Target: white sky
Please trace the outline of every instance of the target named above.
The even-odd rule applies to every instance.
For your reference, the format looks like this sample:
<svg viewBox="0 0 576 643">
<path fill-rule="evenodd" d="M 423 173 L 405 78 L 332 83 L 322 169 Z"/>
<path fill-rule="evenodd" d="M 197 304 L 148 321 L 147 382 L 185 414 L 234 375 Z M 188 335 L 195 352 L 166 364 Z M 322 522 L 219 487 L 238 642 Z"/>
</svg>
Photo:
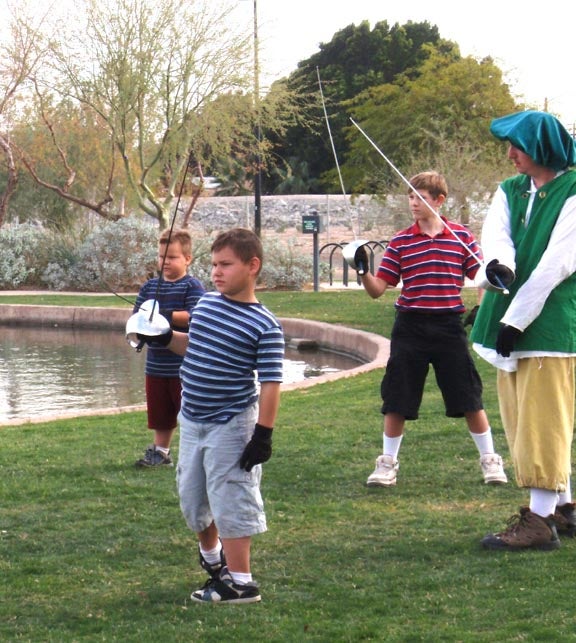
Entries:
<svg viewBox="0 0 576 643">
<path fill-rule="evenodd" d="M 372 28 L 377 21 L 387 20 L 388 24 L 426 21 L 437 26 L 441 37 L 455 41 L 460 47 L 461 53 L 479 58 L 491 56 L 506 75 L 514 95 L 540 109 L 548 102 L 548 110 L 559 116 L 571 130 L 576 122 L 576 26 L 573 0 L 557 0 L 548 5 L 524 2 L 520 0 L 482 0 L 472 3 L 449 0 L 397 0 L 390 2 L 379 0 L 257 0 L 258 31 L 262 76 L 273 80 L 286 75 L 295 69 L 298 62 L 318 52 L 320 42 L 329 43 L 335 32 L 349 25 L 368 20 Z M 239 0 L 238 16 L 249 21 L 253 18 L 253 0 Z"/>
<path fill-rule="evenodd" d="M 490 55 L 502 70 L 516 97 L 539 109 L 545 108 L 558 115 L 571 130 L 576 127 L 576 30 L 574 0 L 557 0 L 547 5 L 540 4 L 531 9 L 532 3 L 521 0 L 480 0 L 470 3 L 453 0 L 322 0 L 256 0 L 260 49 L 261 87 L 287 75 L 296 68 L 298 62 L 317 52 L 321 42 L 328 43 L 335 33 L 349 25 L 367 20 L 372 28 L 379 21 L 386 20 L 389 24 L 426 21 L 438 27 L 440 36 L 458 43 L 462 54 L 482 58 Z M 238 28 L 245 26 L 252 33 L 254 0 L 226 0 L 234 5 L 234 18 Z M 6 5 L 36 4 L 36 0 L 0 0 L 0 37 L 7 13 Z M 73 0 L 50 0 L 52 13 L 57 8 L 71 19 Z M 42 12 L 47 10 L 46 3 L 38 3 L 37 9 Z"/>
</svg>

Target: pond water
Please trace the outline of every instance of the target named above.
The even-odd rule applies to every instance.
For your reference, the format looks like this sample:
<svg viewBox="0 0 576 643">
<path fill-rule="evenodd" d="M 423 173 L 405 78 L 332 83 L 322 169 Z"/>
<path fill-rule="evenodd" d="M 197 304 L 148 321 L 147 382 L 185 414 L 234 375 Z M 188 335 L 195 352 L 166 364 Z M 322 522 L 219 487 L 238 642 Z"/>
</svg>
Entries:
<svg viewBox="0 0 576 643">
<path fill-rule="evenodd" d="M 0 326 L 0 425 L 7 421 L 55 414 L 144 404 L 144 368 L 145 352 L 138 353 L 128 345 L 121 332 L 55 328 L 49 327 L 29 328 Z M 299 351 L 288 347 L 284 364 L 284 381 L 290 383 L 332 372 L 354 368 L 361 362 L 349 356 L 327 351 Z"/>
</svg>

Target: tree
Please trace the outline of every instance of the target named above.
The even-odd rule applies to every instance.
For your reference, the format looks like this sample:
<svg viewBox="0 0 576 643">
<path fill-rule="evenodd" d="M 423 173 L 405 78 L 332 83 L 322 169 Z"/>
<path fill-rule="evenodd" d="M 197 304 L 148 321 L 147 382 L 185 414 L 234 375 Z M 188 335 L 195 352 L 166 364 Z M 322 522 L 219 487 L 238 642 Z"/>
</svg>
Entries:
<svg viewBox="0 0 576 643">
<path fill-rule="evenodd" d="M 140 210 L 158 221 L 165 228 L 185 168 L 192 157 L 197 164 L 205 161 L 205 152 L 218 146 L 219 113 L 216 98 L 228 92 L 241 91 L 250 86 L 250 34 L 238 35 L 226 24 L 230 8 L 201 0 L 182 3 L 178 0 L 163 0 L 153 3 L 141 0 L 87 0 L 81 28 L 70 25 L 68 32 L 61 33 L 53 49 L 50 66 L 45 66 L 35 79 L 37 113 L 47 128 L 60 161 L 61 182 L 46 180 L 39 170 L 34 148 L 22 145 L 22 157 L 28 169 L 38 182 L 62 196 L 109 219 L 118 218 L 125 185 L 117 178 L 121 169 Z M 99 196 L 86 194 L 86 185 L 74 191 L 77 175 L 63 123 L 56 117 L 61 102 L 72 102 L 84 117 L 83 123 L 91 141 L 98 137 L 103 140 L 101 162 L 107 176 L 106 184 L 98 186 Z"/>
<path fill-rule="evenodd" d="M 35 20 L 25 4 L 8 7 L 12 17 L 3 24 L 11 37 L 0 45 L 0 150 L 5 162 L 5 185 L 0 197 L 0 227 L 5 222 L 11 197 L 15 192 L 18 181 L 18 169 L 9 129 L 12 117 L 18 108 L 17 101 L 19 91 L 40 64 L 45 53 L 45 42 L 41 34 L 40 28 L 44 20 L 44 15 Z"/>
<path fill-rule="evenodd" d="M 452 168 L 447 177 L 457 191 L 461 192 L 462 210 L 466 212 L 465 201 L 471 192 L 481 193 L 493 189 L 496 174 L 488 168 L 500 167 L 501 147 L 489 133 L 489 125 L 493 118 L 520 109 L 503 80 L 501 71 L 490 58 L 478 60 L 472 57 L 461 58 L 456 49 L 450 52 L 430 49 L 430 54 L 421 67 L 417 77 L 403 76 L 395 85 L 381 85 L 364 91 L 346 104 L 349 113 L 377 145 L 399 167 L 413 166 L 420 163 L 419 172 L 425 159 L 427 167 Z M 341 169 L 353 191 L 386 192 L 395 179 L 394 174 L 370 144 L 354 126 L 348 126 L 349 152 Z M 470 177 L 471 167 L 476 177 L 473 189 L 469 181 L 460 191 L 455 187 L 463 182 L 457 178 L 461 171 Z"/>
<path fill-rule="evenodd" d="M 408 22 L 402 26 L 395 24 L 391 27 L 386 21 L 377 22 L 372 30 L 366 20 L 357 25 L 350 25 L 337 32 L 329 43 L 321 43 L 319 52 L 298 64 L 298 68 L 287 80 L 288 87 L 316 96 L 315 102 L 310 108 L 306 123 L 298 123 L 288 129 L 283 139 L 277 141 L 276 154 L 288 165 L 294 160 L 299 164 L 304 163 L 312 180 L 328 191 L 336 191 L 340 189 L 337 182 L 332 182 L 327 171 L 334 167 L 334 159 L 325 123 L 319 88 L 319 75 L 330 121 L 334 144 L 339 157 L 345 155 L 347 147 L 345 128 L 348 122 L 343 102 L 374 86 L 394 83 L 400 74 L 415 75 L 429 52 L 423 46 L 428 43 L 446 47 L 439 37 L 438 29 L 427 22 L 419 23 Z M 299 174 L 296 167 L 292 167 L 284 173 L 291 175 Z"/>
</svg>

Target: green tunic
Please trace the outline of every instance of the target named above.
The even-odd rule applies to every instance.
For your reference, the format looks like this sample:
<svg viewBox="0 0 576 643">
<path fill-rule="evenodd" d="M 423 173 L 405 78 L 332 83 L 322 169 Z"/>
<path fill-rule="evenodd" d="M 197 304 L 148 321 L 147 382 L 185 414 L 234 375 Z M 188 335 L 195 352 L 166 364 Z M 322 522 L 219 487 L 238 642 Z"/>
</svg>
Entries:
<svg viewBox="0 0 576 643">
<path fill-rule="evenodd" d="M 576 194 L 576 171 L 570 170 L 554 179 L 539 189 L 535 197 L 528 225 L 524 225 L 529 200 L 530 176 L 520 175 L 505 180 L 501 186 L 506 195 L 510 210 L 511 224 L 511 235 L 516 251 L 516 280 L 510 287 L 508 296 L 490 291 L 485 292 L 471 335 L 472 342 L 494 349 L 500 322 L 515 295 L 537 266 L 545 251 L 559 215 L 566 200 Z M 576 274 L 572 274 L 551 291 L 539 316 L 525 329 L 516 342 L 515 350 L 572 353 L 576 353 Z"/>
</svg>

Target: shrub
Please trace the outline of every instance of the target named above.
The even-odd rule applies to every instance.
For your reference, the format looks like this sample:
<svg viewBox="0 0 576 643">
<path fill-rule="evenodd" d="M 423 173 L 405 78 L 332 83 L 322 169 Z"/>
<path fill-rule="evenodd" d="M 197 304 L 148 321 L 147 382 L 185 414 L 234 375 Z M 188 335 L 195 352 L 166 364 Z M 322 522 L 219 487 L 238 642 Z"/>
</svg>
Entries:
<svg viewBox="0 0 576 643">
<path fill-rule="evenodd" d="M 0 257 L 0 287 L 7 289 L 11 289 L 35 284 L 41 265 L 38 259 L 43 255 L 42 249 L 44 234 L 42 228 L 30 223 L 25 223 L 18 225 L 7 225 L 0 229 L 0 246 L 2 250 Z"/>
<path fill-rule="evenodd" d="M 301 290 L 305 284 L 310 283 L 313 279 L 313 257 L 303 254 L 297 249 L 293 238 L 284 243 L 276 239 L 267 238 L 263 241 L 264 249 L 264 263 L 261 275 L 261 281 L 266 288 L 271 289 Z M 324 267 L 320 266 L 319 270 L 323 271 Z"/>
<path fill-rule="evenodd" d="M 156 228 L 139 218 L 128 218 L 113 222 L 107 222 L 98 226 L 75 245 L 70 237 L 63 238 L 58 251 L 53 251 L 51 260 L 43 271 L 42 282 L 52 290 L 109 291 L 123 290 L 128 291 L 137 290 L 141 284 L 155 273 L 157 262 L 157 246 L 158 232 Z"/>
<path fill-rule="evenodd" d="M 157 273 L 158 229 L 152 222 L 136 217 L 128 217 L 115 222 L 106 222 L 96 226 L 89 232 L 82 230 L 70 230 L 65 233 L 53 231 L 26 223 L 0 228 L 0 240 L 3 250 L 0 260 L 0 286 L 6 289 L 14 289 L 22 286 L 44 288 L 56 291 L 69 290 L 75 291 L 134 292 L 148 279 Z M 286 242 L 266 237 L 263 241 L 265 258 L 260 283 L 268 289 L 280 289 L 299 290 L 313 279 L 313 257 L 301 253 L 293 239 Z M 193 236 L 193 261 L 189 272 L 210 289 L 211 260 L 210 251 L 212 236 Z M 327 268 L 325 264 L 320 264 L 321 276 L 326 277 Z"/>
</svg>

